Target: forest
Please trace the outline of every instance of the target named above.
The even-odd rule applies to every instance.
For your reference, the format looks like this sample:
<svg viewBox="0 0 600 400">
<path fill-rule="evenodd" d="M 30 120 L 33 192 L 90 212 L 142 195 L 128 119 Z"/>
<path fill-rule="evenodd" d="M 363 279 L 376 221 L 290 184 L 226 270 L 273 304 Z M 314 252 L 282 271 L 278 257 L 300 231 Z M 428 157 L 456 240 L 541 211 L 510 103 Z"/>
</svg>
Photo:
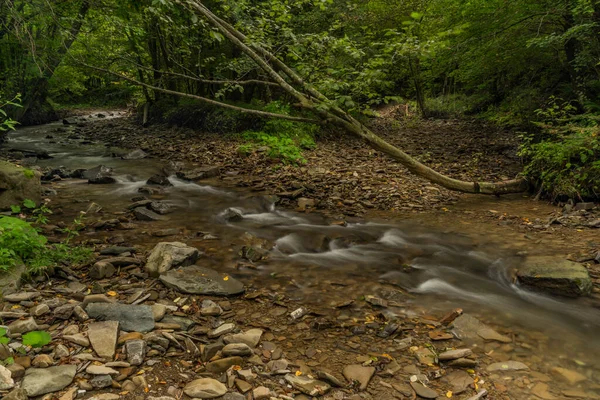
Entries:
<svg viewBox="0 0 600 400">
<path fill-rule="evenodd" d="M 0 95 L 5 113 L 25 126 L 55 118 L 57 111 L 74 106 L 127 106 L 146 111 L 151 121 L 186 122 L 195 108 L 201 114 L 226 112 L 233 121 L 243 112 L 266 118 L 283 113 L 299 120 L 319 120 L 319 125 L 348 132 L 348 120 L 358 131 L 386 104 L 400 104 L 421 117 L 479 119 L 510 128 L 519 139 L 523 165 L 521 177 L 508 187 L 490 186 L 489 192 L 522 190 L 524 185 L 555 200 L 598 198 L 600 180 L 600 146 L 597 139 L 600 90 L 600 4 L 592 0 L 535 1 L 344 1 L 322 0 L 282 1 L 99 1 L 28 1 L 4 0 L 0 6 Z M 263 138 L 294 154 L 300 151 L 292 144 L 289 148 L 267 131 Z M 472 192 L 480 189 L 441 178 L 436 183 Z M 247 50 L 251 50 L 273 68 L 268 72 Z M 381 149 L 382 142 L 363 135 L 366 143 Z M 412 171 L 436 179 L 434 173 L 425 167 Z M 382 150 L 398 160 L 406 158 L 394 149 Z M 246 51 L 227 30 L 242 38 Z M 18 99 L 20 108 L 6 103 Z M 311 105 L 298 99 L 300 92 Z"/>
<path fill-rule="evenodd" d="M 0 396 L 1 400 L 205 400 L 519 400 L 600 399 L 600 11 L 600 0 L 0 0 Z"/>
</svg>

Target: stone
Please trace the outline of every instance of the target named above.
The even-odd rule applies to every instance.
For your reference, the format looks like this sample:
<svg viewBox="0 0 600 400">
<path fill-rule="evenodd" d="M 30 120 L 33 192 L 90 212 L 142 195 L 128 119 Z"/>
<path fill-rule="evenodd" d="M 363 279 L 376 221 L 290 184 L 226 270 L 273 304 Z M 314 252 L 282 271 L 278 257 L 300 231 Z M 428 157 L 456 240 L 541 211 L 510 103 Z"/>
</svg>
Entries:
<svg viewBox="0 0 600 400">
<path fill-rule="evenodd" d="M 6 390 L 11 389 L 13 388 L 15 384 L 12 375 L 11 371 L 2 365 L 0 363 L 0 390 Z"/>
<path fill-rule="evenodd" d="M 170 181 L 166 175 L 160 174 L 156 174 L 152 176 L 147 180 L 146 184 L 149 185 L 165 186 L 166 187 L 173 186 L 173 185 Z"/>
<path fill-rule="evenodd" d="M 269 389 L 263 386 L 258 386 L 260 387 L 255 388 L 252 393 L 253 397 L 254 400 L 265 400 L 270 398 L 271 397 L 271 393 Z"/>
<path fill-rule="evenodd" d="M 78 333 L 80 334 L 68 335 L 63 335 L 63 339 L 83 347 L 88 347 L 90 346 L 90 342 L 88 338 L 83 335 L 84 334 Z"/>
<path fill-rule="evenodd" d="M 203 361 L 207 361 L 211 359 L 224 347 L 223 343 L 219 342 L 214 342 L 216 343 L 211 343 L 204 346 L 203 348 L 202 355 L 202 359 Z"/>
<path fill-rule="evenodd" d="M 130 340 L 140 339 L 144 339 L 144 335 L 142 333 L 138 332 L 131 332 L 120 335 L 118 338 L 117 343 L 117 344 L 121 345 Z"/>
<path fill-rule="evenodd" d="M 165 315 L 166 313 L 167 308 L 165 305 L 156 303 L 151 306 L 153 315 L 155 321 L 161 321 Z"/>
<path fill-rule="evenodd" d="M 344 367 L 343 372 L 344 377 L 350 382 L 358 381 L 360 390 L 365 390 L 369 383 L 375 372 L 375 367 L 365 367 L 361 365 L 351 365 Z"/>
<path fill-rule="evenodd" d="M 587 270 L 582 264 L 571 261 L 550 256 L 531 256 L 526 259 L 522 265 L 518 268 L 517 275 L 518 282 L 522 285 L 536 290 L 552 294 L 571 297 L 576 297 L 589 295 L 592 289 L 592 281 Z"/>
<path fill-rule="evenodd" d="M 434 390 L 430 388 L 426 387 L 426 386 L 419 382 L 410 382 L 410 384 L 413 389 L 417 394 L 419 396 L 426 399 L 434 399 L 438 397 L 438 393 Z"/>
<path fill-rule="evenodd" d="M 571 385 L 575 385 L 588 379 L 586 376 L 576 371 L 564 368 L 559 367 L 555 367 L 551 369 L 552 374 L 563 380 Z"/>
<path fill-rule="evenodd" d="M 133 213 L 137 220 L 144 221 L 161 221 L 166 219 L 166 218 L 156 213 L 155 212 L 143 207 L 138 207 L 133 210 Z"/>
<path fill-rule="evenodd" d="M 195 181 L 199 180 L 206 179 L 218 176 L 220 174 L 220 170 L 218 166 L 203 166 L 190 170 L 186 170 L 177 172 L 176 175 L 178 178 L 186 180 Z"/>
<path fill-rule="evenodd" d="M 30 312 L 33 316 L 38 317 L 46 314 L 50 312 L 50 309 L 48 305 L 43 303 L 33 307 L 30 311 Z"/>
<path fill-rule="evenodd" d="M 247 344 L 243 343 L 232 343 L 227 345 L 222 349 L 222 353 L 225 357 L 234 356 L 239 356 L 243 357 L 245 356 L 249 356 L 253 353 L 251 348 Z"/>
<path fill-rule="evenodd" d="M 17 320 L 8 325 L 8 329 L 12 334 L 21 333 L 21 334 L 36 330 L 38 330 L 38 326 L 33 317 L 22 320 Z"/>
<path fill-rule="evenodd" d="M 91 303 L 85 308 L 90 317 L 98 320 L 107 321 L 118 321 L 121 329 L 127 331 L 148 332 L 154 329 L 155 324 L 151 306 L 141 305 L 115 304 L 99 303 Z"/>
<path fill-rule="evenodd" d="M 90 278 L 98 280 L 111 277 L 115 274 L 116 270 L 114 265 L 108 262 L 102 261 L 98 261 L 90 268 L 89 273 Z"/>
<path fill-rule="evenodd" d="M 429 348 L 424 347 L 417 349 L 415 352 L 415 356 L 419 362 L 420 363 L 424 365 L 433 365 L 435 362 L 435 355 Z"/>
<path fill-rule="evenodd" d="M 490 372 L 505 371 L 512 371 L 527 370 L 530 368 L 523 363 L 518 361 L 508 361 L 504 362 L 498 362 L 491 364 L 487 366 L 486 370 Z"/>
<path fill-rule="evenodd" d="M 200 253 L 197 249 L 180 242 L 161 242 L 155 246 L 149 256 L 144 269 L 151 276 L 156 277 L 176 267 L 183 266 L 188 266 L 195 263 Z"/>
<path fill-rule="evenodd" d="M 67 320 L 72 316 L 75 305 L 71 304 L 65 304 L 54 309 L 53 313 L 55 318 L 65 320 Z"/>
<path fill-rule="evenodd" d="M 218 316 L 222 314 L 223 312 L 222 308 L 217 304 L 211 300 L 204 300 L 202 303 L 201 309 L 200 310 L 200 314 L 204 316 Z"/>
<path fill-rule="evenodd" d="M 226 344 L 239 343 L 243 343 L 247 345 L 252 348 L 254 348 L 259 344 L 261 337 L 263 333 L 263 330 L 254 328 L 244 332 L 230 335 L 226 335 L 223 340 Z"/>
<path fill-rule="evenodd" d="M 210 362 L 206 366 L 206 371 L 216 373 L 221 373 L 227 371 L 231 367 L 236 365 L 241 366 L 243 363 L 243 359 L 240 357 L 234 356 L 236 357 L 231 357 L 225 358 Z"/>
<path fill-rule="evenodd" d="M 116 179 L 112 175 L 112 168 L 107 167 L 103 165 L 99 165 L 99 166 L 83 171 L 81 175 L 84 179 L 88 179 L 88 184 L 111 184 L 116 182 Z"/>
<path fill-rule="evenodd" d="M 53 365 L 54 361 L 48 354 L 39 354 L 33 359 L 32 364 L 34 367 L 41 368 L 46 368 Z"/>
<path fill-rule="evenodd" d="M 12 391 L 3 397 L 3 400 L 28 400 L 27 392 L 25 390 L 21 388 L 17 388 Z"/>
<path fill-rule="evenodd" d="M 472 354 L 472 350 L 470 349 L 454 349 L 456 350 L 452 350 L 441 353 L 437 356 L 440 361 L 446 361 L 453 360 L 470 356 Z"/>
<path fill-rule="evenodd" d="M 77 371 L 77 367 L 74 365 L 63 365 L 46 368 L 28 368 L 21 384 L 21 388 L 25 390 L 29 397 L 39 396 L 44 394 L 56 392 L 61 390 L 68 386 L 73 380 Z"/>
<path fill-rule="evenodd" d="M 29 301 L 34 299 L 42 295 L 38 292 L 18 292 L 16 293 L 3 295 L 2 298 L 6 301 L 15 303 L 19 303 L 23 301 Z"/>
<path fill-rule="evenodd" d="M 106 366 L 100 365 L 91 365 L 86 368 L 86 373 L 90 374 L 91 375 L 120 375 L 119 371 L 115 370 L 112 368 Z"/>
<path fill-rule="evenodd" d="M 137 160 L 142 159 L 148 157 L 148 154 L 141 149 L 136 149 L 120 157 L 124 160 Z"/>
<path fill-rule="evenodd" d="M 62 344 L 58 344 L 55 348 L 54 353 L 55 357 L 59 359 L 63 358 L 64 357 L 68 357 L 70 354 L 70 352 L 68 348 Z"/>
<path fill-rule="evenodd" d="M 18 204 L 22 204 L 24 200 L 29 199 L 33 200 L 36 204 L 40 204 L 42 191 L 41 186 L 41 175 L 39 172 L 23 168 L 4 161 L 0 161 L 0 211 L 9 210 L 11 206 Z"/>
<path fill-rule="evenodd" d="M 168 271 L 160 276 L 160 280 L 168 287 L 179 291 L 183 293 L 220 296 L 231 296 L 243 293 L 245 290 L 244 285 L 239 281 L 225 274 L 203 267 L 194 265 L 194 266 L 183 267 Z"/>
<path fill-rule="evenodd" d="M 216 338 L 229 333 L 236 329 L 236 325 L 232 323 L 226 323 L 221 325 L 217 328 L 209 332 L 208 332 L 207 336 L 210 338 Z"/>
<path fill-rule="evenodd" d="M 119 322 L 115 321 L 106 321 L 102 322 L 97 322 L 89 324 L 88 329 L 88 337 L 92 347 L 98 356 L 102 358 L 112 360 L 115 354 L 117 338 L 119 330 Z"/>
<path fill-rule="evenodd" d="M 143 340 L 136 339 L 138 340 L 130 340 L 125 343 L 125 347 L 127 355 L 127 361 L 132 365 L 136 366 L 142 364 L 144 360 L 146 351 L 146 342 Z"/>
<path fill-rule="evenodd" d="M 191 381 L 183 389 L 185 394 L 193 398 L 210 399 L 222 396 L 227 392 L 227 387 L 218 381 L 214 379 L 208 378 L 202 378 Z"/>
<path fill-rule="evenodd" d="M 234 381 L 235 385 L 240 392 L 242 393 L 246 393 L 251 390 L 252 390 L 252 385 L 245 381 L 240 379 L 235 379 Z M 257 398 L 255 397 L 254 397 L 255 399 Z"/>
<path fill-rule="evenodd" d="M 19 380 L 24 376 L 25 372 L 25 368 L 19 364 L 16 363 L 12 363 L 5 367 L 11 372 L 11 377 L 15 380 Z"/>
<path fill-rule="evenodd" d="M 161 215 L 163 215 L 171 213 L 175 211 L 175 207 L 172 205 L 166 202 L 162 201 L 154 201 L 149 204 L 149 209 Z"/>
<path fill-rule="evenodd" d="M 466 340 L 481 341 L 481 339 L 491 341 L 498 341 L 504 343 L 511 343 L 512 339 L 495 331 L 495 330 L 483 323 L 476 318 L 468 314 L 463 314 L 454 320 L 453 325 L 453 331 L 456 336 L 462 340 Z"/>
<path fill-rule="evenodd" d="M 544 400 L 554 400 L 558 399 L 556 396 L 552 395 L 549 391 L 549 386 L 546 384 L 541 382 L 537 382 L 531 389 L 531 393 L 540 398 Z"/>
<path fill-rule="evenodd" d="M 246 397 L 239 393 L 231 392 L 226 394 L 219 400 L 246 400 Z"/>
<path fill-rule="evenodd" d="M 89 316 L 81 306 L 78 305 L 73 308 L 73 313 L 80 322 L 84 322 L 88 320 L 89 318 Z"/>
<path fill-rule="evenodd" d="M 313 379 L 302 375 L 298 376 L 294 374 L 285 374 L 285 380 L 296 389 L 307 395 L 317 397 L 326 394 L 331 388 L 331 386 L 325 382 Z"/>
<path fill-rule="evenodd" d="M 95 375 L 89 382 L 92 386 L 93 388 L 97 389 L 101 389 L 106 388 L 112 386 L 113 380 L 110 375 Z"/>
</svg>

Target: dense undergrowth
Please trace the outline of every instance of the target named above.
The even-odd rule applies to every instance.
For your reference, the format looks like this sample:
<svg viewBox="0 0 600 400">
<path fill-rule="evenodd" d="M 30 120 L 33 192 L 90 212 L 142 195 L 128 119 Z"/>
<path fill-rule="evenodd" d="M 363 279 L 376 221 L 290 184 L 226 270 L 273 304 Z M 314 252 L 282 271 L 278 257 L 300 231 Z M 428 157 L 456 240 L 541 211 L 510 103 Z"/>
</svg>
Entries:
<svg viewBox="0 0 600 400">
<path fill-rule="evenodd" d="M 12 209 L 14 216 L 0 215 L 0 271 L 7 271 L 23 262 L 27 267 L 27 271 L 32 275 L 36 275 L 54 266 L 62 264 L 80 264 L 88 262 L 92 257 L 93 253 L 91 249 L 86 247 L 72 245 L 72 240 L 77 234 L 82 225 L 80 219 L 74 221 L 72 226 L 61 231 L 67 235 L 63 242 L 50 244 L 47 239 L 40 231 L 39 226 L 47 222 L 46 215 L 52 212 L 43 204 L 38 207 L 31 200 L 27 200 L 23 203 L 23 207 L 15 205 Z"/>
</svg>

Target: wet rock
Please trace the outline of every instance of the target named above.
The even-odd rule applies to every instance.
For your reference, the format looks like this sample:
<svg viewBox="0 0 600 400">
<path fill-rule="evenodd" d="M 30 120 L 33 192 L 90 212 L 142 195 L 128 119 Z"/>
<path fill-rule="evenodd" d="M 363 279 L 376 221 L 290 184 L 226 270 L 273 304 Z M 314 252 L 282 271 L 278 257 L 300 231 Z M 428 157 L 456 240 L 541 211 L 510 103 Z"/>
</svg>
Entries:
<svg viewBox="0 0 600 400">
<path fill-rule="evenodd" d="M 137 160 L 142 159 L 148 157 L 147 153 L 140 149 L 136 149 L 126 154 L 121 157 L 123 160 Z"/>
<path fill-rule="evenodd" d="M 553 375 L 554 375 L 571 385 L 575 385 L 588 379 L 587 377 L 580 373 L 576 371 L 564 368 L 558 367 L 554 367 L 551 371 Z"/>
<path fill-rule="evenodd" d="M 521 362 L 515 361 L 508 361 L 504 362 L 498 362 L 491 364 L 487 366 L 486 370 L 490 372 L 503 371 L 512 371 L 527 370 L 530 368 Z"/>
<path fill-rule="evenodd" d="M 168 287 L 184 293 L 221 296 L 230 296 L 240 294 L 245 291 L 244 286 L 241 282 L 229 276 L 207 268 L 194 265 L 195 266 L 184 267 L 168 271 L 160 276 L 160 280 Z"/>
<path fill-rule="evenodd" d="M 146 352 L 146 342 L 143 340 L 130 340 L 125 343 L 125 347 L 127 355 L 127 361 L 132 365 L 137 366 L 142 364 L 144 360 Z"/>
<path fill-rule="evenodd" d="M 291 374 L 285 375 L 285 380 L 290 384 L 296 389 L 307 395 L 312 396 L 318 396 L 326 394 L 331 388 L 331 386 L 325 382 L 313 379 L 302 375 L 298 376 Z"/>
<path fill-rule="evenodd" d="M 39 328 L 33 317 L 29 318 L 15 321 L 8 325 L 8 329 L 12 334 L 19 333 L 25 333 L 36 330 Z"/>
<path fill-rule="evenodd" d="M 227 387 L 218 381 L 214 379 L 208 378 L 201 378 L 188 383 L 183 389 L 185 394 L 193 398 L 210 399 L 222 396 L 227 392 Z"/>
<path fill-rule="evenodd" d="M 63 365 L 46 368 L 28 368 L 21 384 L 21 388 L 25 390 L 29 397 L 33 397 L 62 390 L 70 384 L 73 380 L 77 371 L 77 367 L 74 365 Z"/>
<path fill-rule="evenodd" d="M 206 365 L 206 370 L 210 372 L 217 373 L 225 372 L 231 367 L 236 365 L 241 366 L 243 363 L 243 358 L 236 356 L 234 357 L 230 357 L 221 359 L 211 362 Z"/>
<path fill-rule="evenodd" d="M 154 185 L 168 187 L 173 185 L 169 180 L 167 176 L 159 174 L 154 174 L 156 175 L 152 175 L 147 181 L 146 184 L 150 185 Z"/>
<path fill-rule="evenodd" d="M 112 175 L 112 168 L 107 167 L 103 165 L 101 165 L 94 168 L 86 170 L 81 174 L 84 179 L 88 179 L 88 183 L 93 184 L 111 184 L 116 182 L 116 179 Z"/>
<path fill-rule="evenodd" d="M 155 201 L 150 203 L 148 207 L 153 211 L 161 215 L 163 215 L 171 213 L 175 210 L 175 207 L 168 203 L 164 202 Z"/>
<path fill-rule="evenodd" d="M 103 322 L 98 322 L 90 324 L 88 328 L 88 337 L 93 348 L 97 355 L 102 358 L 111 359 L 114 357 L 116 347 L 117 337 L 119 329 L 119 322 L 115 321 L 105 321 Z"/>
<path fill-rule="evenodd" d="M 180 230 L 176 228 L 166 228 L 168 229 L 163 229 L 152 232 L 152 236 L 158 237 L 162 237 L 173 236 L 180 234 Z"/>
<path fill-rule="evenodd" d="M 444 352 L 438 355 L 438 359 L 441 361 L 448 361 L 470 356 L 472 354 L 472 350 L 470 349 L 455 349 L 457 350 L 452 350 Z"/>
<path fill-rule="evenodd" d="M 14 386 L 14 380 L 13 380 L 11 371 L 2 365 L 0 363 L 0 390 L 5 390 L 12 389 Z"/>
<path fill-rule="evenodd" d="M 435 362 L 436 357 L 434 353 L 428 348 L 420 348 L 415 351 L 415 356 L 419 362 L 420 363 L 424 365 L 433 365 Z"/>
<path fill-rule="evenodd" d="M 239 343 L 243 343 L 247 345 L 252 348 L 256 347 L 260 341 L 263 331 L 260 329 L 250 329 L 250 330 L 240 333 L 230 335 L 226 335 L 222 340 L 227 344 Z"/>
<path fill-rule="evenodd" d="M 417 394 L 419 396 L 426 399 L 434 399 L 438 397 L 438 393 L 434 390 L 426 386 L 419 382 L 410 382 L 410 384 L 413 389 Z"/>
<path fill-rule="evenodd" d="M 359 365 L 351 365 L 344 367 L 343 372 L 342 372 L 344 376 L 348 381 L 353 382 L 355 381 L 359 383 L 360 390 L 365 390 L 369 383 L 375 372 L 375 367 L 366 367 Z"/>
<path fill-rule="evenodd" d="M 92 266 L 89 271 L 89 277 L 93 279 L 97 279 L 98 280 L 111 277 L 115 274 L 116 270 L 113 264 L 103 261 L 99 261 Z"/>
<path fill-rule="evenodd" d="M 137 220 L 144 221 L 158 221 L 165 220 L 165 217 L 162 216 L 146 208 L 142 207 L 138 207 L 133 210 L 133 213 Z"/>
<path fill-rule="evenodd" d="M 586 268 L 581 264 L 567 260 L 560 259 L 555 257 L 544 256 L 540 257 L 528 257 L 521 267 L 517 270 L 517 278 L 519 283 L 530 288 L 552 294 L 573 297 L 584 296 L 590 294 L 592 287 L 592 281 Z"/>
<path fill-rule="evenodd" d="M 41 185 L 39 172 L 27 173 L 25 169 L 4 161 L 0 161 L 0 211 L 5 210 L 9 210 L 12 205 L 21 204 L 26 199 L 30 199 L 38 203 L 41 199 Z"/>
<path fill-rule="evenodd" d="M 222 352 L 225 357 L 234 356 L 249 356 L 252 354 L 252 350 L 247 344 L 241 343 L 233 343 L 225 346 L 222 350 Z"/>
<path fill-rule="evenodd" d="M 228 208 L 228 209 L 221 213 L 220 215 L 225 221 L 230 222 L 238 222 L 243 220 L 243 212 L 240 210 L 236 208 Z"/>
<path fill-rule="evenodd" d="M 87 305 L 86 310 L 90 317 L 98 320 L 107 321 L 118 321 L 120 328 L 126 331 L 144 332 L 148 332 L 154 329 L 155 323 L 151 307 L 143 305 L 111 304 L 104 303 L 92 303 Z"/>
<path fill-rule="evenodd" d="M 161 242 L 155 246 L 149 256 L 144 269 L 150 276 L 157 277 L 175 267 L 193 265 L 196 261 L 200 253 L 197 249 L 180 242 Z"/>
<path fill-rule="evenodd" d="M 492 341 L 498 341 L 504 343 L 511 343 L 512 339 L 495 331 L 490 327 L 468 314 L 463 314 L 457 318 L 453 323 L 453 331 L 456 336 L 463 340 L 480 340 L 482 339 Z"/>
<path fill-rule="evenodd" d="M 177 172 L 176 175 L 178 178 L 191 181 L 195 181 L 215 177 L 219 175 L 220 171 L 219 167 L 215 166 L 205 166 L 197 168 L 190 170 L 185 170 Z"/>
</svg>

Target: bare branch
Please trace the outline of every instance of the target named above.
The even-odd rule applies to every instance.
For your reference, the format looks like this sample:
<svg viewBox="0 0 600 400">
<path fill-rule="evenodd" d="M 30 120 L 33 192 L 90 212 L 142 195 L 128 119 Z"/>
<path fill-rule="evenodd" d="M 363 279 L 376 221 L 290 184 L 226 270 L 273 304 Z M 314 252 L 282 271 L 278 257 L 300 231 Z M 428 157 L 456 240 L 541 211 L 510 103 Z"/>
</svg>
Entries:
<svg viewBox="0 0 600 400">
<path fill-rule="evenodd" d="M 115 72 L 80 62 L 77 62 L 81 65 L 94 70 L 112 75 L 120 79 L 128 81 L 136 85 L 146 87 L 153 90 L 177 96 L 190 98 L 220 107 L 230 109 L 248 114 L 257 115 L 262 117 L 283 119 L 292 121 L 319 124 L 323 124 L 323 121 L 308 118 L 298 117 L 282 114 L 268 112 L 240 107 L 204 97 L 196 95 L 180 92 L 162 88 L 141 82 L 137 80 Z"/>
</svg>

